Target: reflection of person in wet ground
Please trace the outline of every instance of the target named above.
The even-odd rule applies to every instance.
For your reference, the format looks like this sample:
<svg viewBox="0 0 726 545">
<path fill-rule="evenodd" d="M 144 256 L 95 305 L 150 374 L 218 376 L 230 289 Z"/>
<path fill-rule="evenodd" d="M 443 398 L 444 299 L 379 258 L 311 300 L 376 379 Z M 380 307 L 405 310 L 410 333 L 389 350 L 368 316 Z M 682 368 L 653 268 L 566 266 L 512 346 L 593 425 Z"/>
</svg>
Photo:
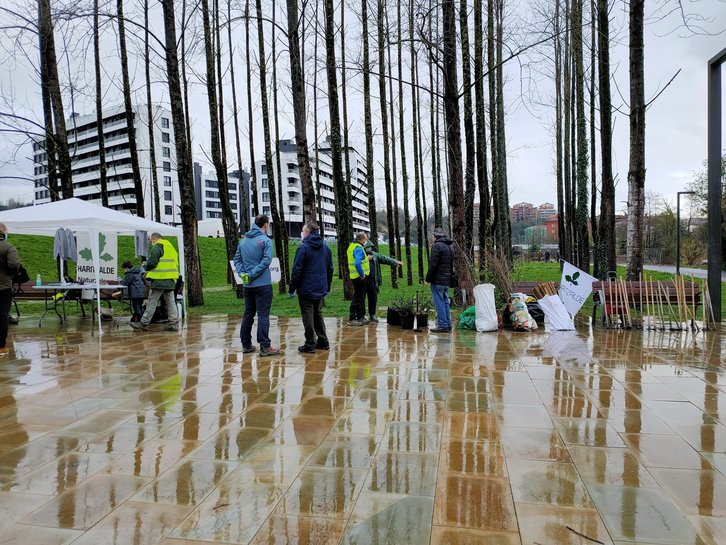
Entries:
<svg viewBox="0 0 726 545">
<path fill-rule="evenodd" d="M 4 224 L 0 224 L 0 358 L 8 354 L 6 343 L 8 332 L 8 321 L 12 300 L 12 288 L 13 278 L 20 266 L 20 262 L 16 248 L 11 244 L 7 242 L 7 229 Z"/>
<path fill-rule="evenodd" d="M 316 349 L 329 350 L 329 344 L 322 312 L 325 297 L 329 294 L 332 285 L 333 271 L 332 254 L 320 235 L 318 225 L 309 221 L 303 228 L 301 235 L 303 242 L 298 248 L 294 260 L 290 285 L 290 296 L 294 297 L 297 292 L 305 333 L 305 343 L 297 349 L 302 353 L 315 353 Z"/>
</svg>

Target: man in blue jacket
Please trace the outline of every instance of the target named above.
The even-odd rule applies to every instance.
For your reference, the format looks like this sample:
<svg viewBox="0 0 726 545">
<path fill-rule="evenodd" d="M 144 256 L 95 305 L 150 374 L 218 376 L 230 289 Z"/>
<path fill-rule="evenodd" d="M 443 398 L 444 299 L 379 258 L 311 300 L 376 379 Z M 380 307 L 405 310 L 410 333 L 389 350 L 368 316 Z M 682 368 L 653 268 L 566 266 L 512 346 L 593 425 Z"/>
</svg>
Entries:
<svg viewBox="0 0 726 545">
<path fill-rule="evenodd" d="M 303 228 L 301 235 L 303 241 L 297 250 L 294 261 L 289 289 L 291 298 L 297 291 L 305 333 L 305 344 L 299 347 L 298 351 L 302 353 L 315 353 L 316 349 L 329 350 L 329 343 L 322 313 L 324 298 L 330 291 L 333 277 L 333 267 L 331 251 L 324 243 L 319 233 L 319 226 L 313 222 L 307 222 Z"/>
<path fill-rule="evenodd" d="M 255 217 L 255 223 L 240 242 L 234 260 L 234 264 L 237 272 L 245 281 L 244 289 L 245 307 L 240 333 L 244 353 L 251 353 L 256 350 L 252 343 L 251 332 L 255 314 L 258 316 L 257 339 L 260 346 L 260 356 L 272 356 L 280 354 L 279 349 L 272 347 L 269 337 L 269 315 L 273 296 L 271 274 L 269 268 L 273 255 L 272 244 L 267 234 L 269 230 L 269 219 L 265 214 Z"/>
</svg>

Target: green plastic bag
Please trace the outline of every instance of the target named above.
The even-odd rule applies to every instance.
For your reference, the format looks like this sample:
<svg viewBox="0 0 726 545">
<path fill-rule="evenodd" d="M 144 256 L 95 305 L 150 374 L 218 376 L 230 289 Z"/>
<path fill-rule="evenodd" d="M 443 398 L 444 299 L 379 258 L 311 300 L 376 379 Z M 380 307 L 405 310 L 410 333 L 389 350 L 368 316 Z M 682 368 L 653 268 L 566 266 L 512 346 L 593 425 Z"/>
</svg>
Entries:
<svg viewBox="0 0 726 545">
<path fill-rule="evenodd" d="M 458 329 L 463 330 L 476 330 L 476 311 L 475 306 L 470 306 L 461 314 L 459 320 Z"/>
</svg>

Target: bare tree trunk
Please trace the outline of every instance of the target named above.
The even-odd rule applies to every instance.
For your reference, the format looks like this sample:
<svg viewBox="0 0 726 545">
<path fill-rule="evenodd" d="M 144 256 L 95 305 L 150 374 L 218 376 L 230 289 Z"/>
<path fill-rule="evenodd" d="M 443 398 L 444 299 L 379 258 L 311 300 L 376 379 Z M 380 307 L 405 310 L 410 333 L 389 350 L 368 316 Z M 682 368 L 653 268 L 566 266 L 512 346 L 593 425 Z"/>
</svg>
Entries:
<svg viewBox="0 0 726 545">
<path fill-rule="evenodd" d="M 192 160 L 187 139 L 187 131 L 185 123 L 183 100 L 181 90 L 175 21 L 174 0 L 161 0 L 163 11 L 165 33 L 167 76 L 169 87 L 170 106 L 173 120 L 178 169 L 178 176 L 181 198 L 181 215 L 184 239 L 186 274 L 186 282 L 189 306 L 198 306 L 204 304 L 197 237 L 198 236 L 196 215 L 195 192 L 192 170 Z"/>
<path fill-rule="evenodd" d="M 443 203 L 447 193 L 442 190 L 441 176 L 442 166 L 446 161 L 446 157 L 442 162 L 441 155 L 441 131 L 440 127 L 441 117 L 441 101 L 437 98 L 435 104 L 435 133 L 434 140 L 435 144 L 436 166 L 434 174 L 436 188 L 436 193 L 438 198 L 435 204 L 435 226 L 439 226 L 443 227 Z M 440 97 L 441 81 L 440 71 L 436 70 L 436 82 L 435 86 L 436 92 Z M 438 18 L 436 24 L 436 36 L 438 36 L 439 28 Z M 432 60 L 429 65 L 434 65 Z"/>
<path fill-rule="evenodd" d="M 441 219 L 439 212 L 441 198 L 439 190 L 439 184 L 437 179 L 438 161 L 438 136 L 436 128 L 437 110 L 437 101 L 435 98 L 435 90 L 438 91 L 434 86 L 434 66 L 432 50 L 429 49 L 428 67 L 429 83 L 430 126 L 431 154 L 432 186 L 434 214 L 434 226 L 440 226 Z M 428 32 L 430 40 L 435 41 L 432 22 L 433 17 L 428 17 Z M 433 1 L 429 0 L 428 7 L 429 11 L 433 9 Z"/>
<path fill-rule="evenodd" d="M 461 244 L 465 237 L 466 227 L 464 209 L 463 167 L 462 159 L 461 136 L 458 97 L 457 53 L 455 0 L 443 0 L 442 5 L 443 37 L 443 72 L 445 117 L 448 146 L 448 155 L 449 205 L 453 238 L 455 242 L 455 257 L 457 265 L 461 289 L 471 293 L 473 288 L 471 273 L 471 268 Z"/>
<path fill-rule="evenodd" d="M 576 220 L 577 262 L 578 266 L 585 271 L 589 271 L 589 244 L 588 225 L 589 221 L 588 198 L 588 169 L 589 163 L 587 133 L 587 123 L 584 100 L 585 90 L 585 78 L 583 52 L 583 34 L 582 30 L 583 16 L 583 0 L 573 0 L 572 17 L 574 62 L 575 68 L 575 87 L 577 140 L 577 199 Z"/>
<path fill-rule="evenodd" d="M 213 14 L 210 11 L 208 0 L 201 0 L 206 66 L 206 83 L 210 121 L 211 143 L 211 156 L 217 179 L 219 196 L 222 208 L 222 222 L 225 238 L 226 256 L 228 261 L 234 258 L 237 244 L 236 227 L 230 202 L 227 173 L 227 167 L 222 147 L 222 137 L 223 129 L 221 121 L 221 109 L 217 94 L 217 78 L 219 74 L 215 65 L 215 51 L 212 41 L 213 32 L 211 18 Z M 214 15 L 218 16 L 218 10 L 214 9 Z M 219 81 L 220 88 L 223 82 Z"/>
<path fill-rule="evenodd" d="M 326 65 L 330 128 L 331 155 L 333 170 L 333 181 L 336 199 L 337 237 L 339 246 L 338 253 L 339 268 L 343 274 L 345 300 L 350 300 L 352 296 L 352 285 L 350 281 L 345 249 L 345 245 L 352 240 L 352 223 L 351 206 L 345 186 L 345 182 L 342 170 L 342 159 L 340 117 L 338 97 L 337 70 L 335 55 L 335 32 L 333 0 L 325 0 L 324 4 L 326 60 Z"/>
<path fill-rule="evenodd" d="M 62 199 L 72 198 L 74 193 L 72 177 L 72 171 L 61 91 L 55 49 L 51 8 L 49 0 L 39 0 L 39 27 L 41 58 L 41 70 L 43 90 L 48 94 L 47 101 L 52 111 L 55 129 L 51 123 L 52 136 L 48 140 L 48 124 L 49 116 L 46 116 L 46 141 L 52 141 L 52 149 L 57 166 L 57 175 L 60 179 Z"/>
<path fill-rule="evenodd" d="M 264 28 L 262 14 L 261 0 L 256 0 L 257 31 L 258 35 L 259 75 L 265 152 L 265 162 L 267 170 L 268 189 L 270 197 L 270 204 L 273 228 L 273 237 L 277 256 L 282 260 L 284 248 L 282 242 L 282 234 L 286 228 L 281 221 L 277 203 L 275 176 L 272 153 L 267 85 L 266 70 L 266 58 L 264 38 Z M 287 292 L 286 279 L 283 269 L 279 287 L 279 293 L 283 294 Z"/>
<path fill-rule="evenodd" d="M 378 0 L 377 7 L 378 60 L 379 70 L 379 93 L 384 156 L 384 184 L 386 197 L 387 221 L 389 227 L 394 225 L 394 216 L 392 196 L 392 186 L 390 164 L 390 148 L 386 91 L 386 83 L 385 44 L 387 35 L 384 31 L 385 9 L 385 4 L 383 0 Z M 375 194 L 374 177 L 369 172 L 369 210 L 375 216 Z M 393 288 L 397 288 L 397 271 L 391 267 L 391 279 Z"/>
<path fill-rule="evenodd" d="M 512 256 L 511 223 L 509 212 L 509 200 L 507 166 L 506 138 L 505 133 L 503 61 L 503 46 L 504 8 L 505 0 L 497 0 L 497 118 L 497 135 L 498 157 L 497 164 L 500 189 L 500 216 L 504 219 L 501 223 L 501 238 L 500 245 L 511 262 Z"/>
<path fill-rule="evenodd" d="M 346 201 L 350 204 L 352 214 L 352 188 L 351 179 L 350 156 L 349 131 L 347 97 L 347 82 L 345 66 L 345 8 L 345 1 L 341 0 L 340 10 L 341 14 L 340 38 L 341 40 L 341 86 L 343 121 L 342 131 L 343 137 L 343 152 L 345 163 L 345 168 L 344 172 L 345 180 Z M 375 215 L 375 200 L 374 202 L 374 212 L 370 221 L 371 228 L 370 237 L 376 245 L 377 243 L 377 219 Z M 369 190 L 368 205 L 370 209 L 370 192 Z"/>
<path fill-rule="evenodd" d="M 315 191 L 313 185 L 307 136 L 307 119 L 305 85 L 300 54 L 300 43 L 298 30 L 301 23 L 299 21 L 297 0 L 287 0 L 288 34 L 288 39 L 292 93 L 298 164 L 303 196 L 303 222 L 316 220 L 317 210 L 315 199 Z"/>
<path fill-rule="evenodd" d="M 99 158 L 99 173 L 101 197 L 102 206 L 109 207 L 108 196 L 107 169 L 105 154 L 105 142 L 103 122 L 102 95 L 100 51 L 99 42 L 99 0 L 94 0 L 93 29 L 94 62 L 95 80 L 95 97 Z M 145 0 L 146 50 L 146 66 L 148 75 L 148 0 Z M 147 86 L 149 80 L 147 74 Z M 150 96 L 150 89 L 148 92 Z"/>
<path fill-rule="evenodd" d="M 425 182 L 423 167 L 423 140 L 421 116 L 421 106 L 422 102 L 420 96 L 420 91 L 421 87 L 419 74 L 418 59 L 418 54 L 415 53 L 416 61 L 414 65 L 414 69 L 415 81 L 414 90 L 416 94 L 416 115 L 417 135 L 419 146 L 419 174 L 421 193 L 422 224 L 423 230 L 423 240 L 428 241 L 428 213 Z M 424 243 L 426 261 L 428 261 L 430 249 L 428 244 Z"/>
<path fill-rule="evenodd" d="M 324 212 L 320 176 L 319 147 L 318 102 L 318 67 L 319 23 L 319 3 L 316 2 L 315 6 L 314 49 L 313 89 L 314 121 L 315 169 L 315 178 L 320 231 L 321 236 L 325 236 Z M 342 278 L 343 271 L 339 269 L 339 277 Z"/>
<path fill-rule="evenodd" d="M 465 192 L 464 205 L 466 228 L 464 242 L 464 248 L 469 258 L 473 263 L 473 240 L 474 200 L 476 188 L 475 176 L 476 164 L 476 147 L 474 130 L 473 109 L 471 90 L 471 67 L 468 20 L 468 0 L 460 0 L 459 19 L 460 23 L 462 58 L 463 96 L 464 107 L 463 116 L 465 137 L 466 159 L 464 175 L 465 179 Z"/>
<path fill-rule="evenodd" d="M 636 280 L 642 271 L 644 260 L 644 243 L 645 175 L 645 112 L 646 114 L 644 83 L 644 0 L 631 0 L 629 8 L 629 38 L 630 58 L 629 63 L 630 85 L 630 150 L 628 180 L 628 194 L 627 243 L 628 248 L 627 267 L 627 275 L 630 280 Z"/>
<path fill-rule="evenodd" d="M 239 120 L 239 114 L 237 98 L 234 65 L 234 49 L 232 39 L 231 10 L 231 0 L 227 0 L 227 35 L 229 44 L 230 56 L 229 64 L 232 96 L 233 114 L 235 136 L 236 154 L 239 176 L 238 180 L 241 198 L 240 213 L 240 224 L 244 233 L 250 230 L 250 213 L 249 190 L 244 183 Z"/>
<path fill-rule="evenodd" d="M 395 135 L 396 120 L 394 108 L 395 104 L 393 85 L 393 67 L 391 57 L 391 51 L 392 47 L 391 38 L 391 33 L 388 12 L 386 8 L 385 15 L 387 45 L 386 50 L 388 75 L 389 73 L 388 84 L 389 129 L 391 160 L 392 170 L 391 183 L 391 187 L 393 210 L 393 225 L 388 225 L 389 235 L 389 255 L 395 259 L 401 260 L 401 250 L 399 218 L 398 179 L 397 157 L 396 146 L 396 133 Z M 395 278 L 399 278 L 400 272 L 398 268 L 392 268 L 391 273 Z M 395 288 L 398 287 L 396 281 Z"/>
<path fill-rule="evenodd" d="M 573 261 L 573 252 L 571 234 L 571 225 L 574 221 L 572 198 L 573 192 L 572 188 L 571 131 L 571 118 L 572 104 L 571 89 L 572 85 L 571 78 L 571 52 L 570 41 L 571 31 L 570 8 L 569 0 L 565 0 L 565 6 L 563 15 L 565 19 L 564 51 L 561 57 L 563 64 L 563 114 L 564 133 L 563 137 L 564 189 L 563 193 L 565 209 L 563 227 L 565 237 L 563 247 L 564 253 L 561 257 L 567 261 Z"/>
<path fill-rule="evenodd" d="M 496 47 L 495 42 L 495 0 L 487 0 L 487 62 L 489 105 L 489 137 L 490 137 L 492 185 L 491 189 L 493 214 L 491 232 L 494 237 L 496 249 L 499 255 L 505 250 L 501 248 L 501 222 L 507 218 L 501 218 L 500 199 L 501 187 L 498 164 L 497 125 L 496 105 L 497 75 L 495 60 Z"/>
<path fill-rule="evenodd" d="M 135 118 L 132 102 L 130 78 L 129 74 L 125 32 L 125 20 L 123 8 L 123 0 L 117 0 L 117 15 L 119 39 L 119 45 L 125 113 L 128 130 L 129 149 L 135 193 L 136 203 L 136 212 L 139 217 L 145 217 L 145 209 L 143 188 L 140 171 L 136 141 L 134 118 Z"/>
<path fill-rule="evenodd" d="M 417 60 L 415 48 L 414 21 L 414 1 L 410 0 L 409 5 L 409 39 L 410 61 L 411 97 L 412 111 L 413 165 L 414 171 L 415 189 L 414 193 L 415 199 L 417 240 L 419 251 L 417 252 L 418 278 L 419 283 L 423 282 L 425 276 L 424 267 L 424 251 L 421 250 L 426 246 L 423 231 L 423 213 L 421 200 L 422 186 L 420 162 L 421 164 L 421 155 L 420 144 L 418 136 L 418 115 L 416 70 Z"/>
<path fill-rule="evenodd" d="M 252 51 L 250 45 L 250 23 L 249 0 L 245 1 L 245 20 L 246 74 L 247 101 L 248 109 L 248 133 L 251 165 L 250 170 L 250 183 L 252 199 L 252 208 L 254 212 L 254 216 L 258 216 L 260 212 L 258 190 L 258 185 L 254 147 L 254 129 L 253 114 L 252 91 L 251 56 Z"/>
<path fill-rule="evenodd" d="M 589 90 L 590 112 L 589 124 L 590 126 L 590 144 L 591 148 L 590 159 L 590 179 L 591 183 L 590 196 L 590 230 L 592 238 L 592 246 L 595 250 L 598 246 L 597 215 L 597 168 L 596 141 L 595 109 L 596 93 L 596 63 L 597 53 L 595 0 L 590 0 L 591 29 L 590 58 L 590 85 Z M 595 257 L 594 264 L 594 271 L 596 278 L 598 275 L 598 261 Z"/>
<path fill-rule="evenodd" d="M 191 124 L 189 108 L 189 88 L 187 72 L 186 51 L 186 30 L 188 22 L 187 17 L 187 0 L 182 0 L 181 29 L 182 31 L 180 39 L 181 57 L 181 72 L 183 91 L 183 95 L 184 117 L 186 125 L 186 132 L 189 151 L 189 156 L 193 157 L 191 150 L 192 145 Z"/>
<path fill-rule="evenodd" d="M 598 271 L 601 278 L 605 278 L 606 272 L 616 270 L 615 213 L 615 191 L 612 167 L 612 111 L 610 87 L 609 34 L 609 9 L 608 0 L 598 0 L 597 10 L 598 32 L 598 69 L 600 124 L 601 170 L 602 179 L 601 186 L 600 214 L 597 258 L 599 262 Z"/>
<path fill-rule="evenodd" d="M 51 200 L 53 202 L 60 200 L 61 196 L 59 192 L 58 181 L 56 146 L 55 139 L 52 107 L 51 102 L 49 85 L 47 84 L 48 78 L 47 74 L 48 70 L 45 60 L 41 57 L 40 68 L 42 101 L 44 118 L 44 150 L 46 154 L 48 173 L 48 182 L 47 184 Z M 41 36 L 40 40 L 42 49 L 43 36 Z"/>
<path fill-rule="evenodd" d="M 561 258 L 566 259 L 567 253 L 567 246 L 565 226 L 566 217 L 565 212 L 565 181 L 563 175 L 563 102 L 562 89 L 563 85 L 562 78 L 562 45 L 560 35 L 561 22 L 560 7 L 560 0 L 556 0 L 555 5 L 555 30 L 554 53 L 555 75 L 555 109 L 556 171 L 557 195 L 558 239 L 558 250 Z"/>
<path fill-rule="evenodd" d="M 403 187 L 404 240 L 404 244 L 406 251 L 406 269 L 407 285 L 411 286 L 413 282 L 411 242 L 411 225 L 409 206 L 409 178 L 408 178 L 404 122 L 404 104 L 402 63 L 402 19 L 401 2 L 397 2 L 397 38 L 398 72 L 399 114 L 399 138 L 401 158 L 401 167 Z"/>
<path fill-rule="evenodd" d="M 486 119 L 484 94 L 483 25 L 482 0 L 474 0 L 474 77 L 475 83 L 474 87 L 476 104 L 475 118 L 476 122 L 476 157 L 477 179 L 479 195 L 478 255 L 479 265 L 479 279 L 484 281 L 486 270 L 487 232 L 489 220 L 489 185 L 486 155 L 487 144 L 486 139 Z"/>
<path fill-rule="evenodd" d="M 368 0 L 362 0 L 361 5 L 362 42 L 363 67 L 362 65 L 363 88 L 364 116 L 365 142 L 366 171 L 368 194 L 368 211 L 371 219 L 376 215 L 375 192 L 375 175 L 373 153 L 373 133 L 371 107 L 370 60 L 368 18 Z M 390 191 L 389 186 L 386 186 L 386 192 Z M 343 28 L 343 22 L 341 19 L 341 28 Z M 387 200 L 391 195 L 387 194 Z M 340 44 L 343 46 L 343 39 Z M 389 223 L 389 233 L 391 226 Z M 345 12 L 344 8 L 340 11 Z"/>
<path fill-rule="evenodd" d="M 277 0 L 272 0 L 272 44 L 271 48 L 272 58 L 272 71 L 273 103 L 275 130 L 276 164 L 277 169 L 278 193 L 279 208 L 278 209 L 280 224 L 283 228 L 280 232 L 283 250 L 280 259 L 283 272 L 283 278 L 290 279 L 289 251 L 289 234 L 285 217 L 283 191 L 283 179 L 279 147 L 280 138 L 279 123 L 278 92 L 277 76 L 276 37 L 277 24 L 276 21 L 276 14 Z"/>
</svg>

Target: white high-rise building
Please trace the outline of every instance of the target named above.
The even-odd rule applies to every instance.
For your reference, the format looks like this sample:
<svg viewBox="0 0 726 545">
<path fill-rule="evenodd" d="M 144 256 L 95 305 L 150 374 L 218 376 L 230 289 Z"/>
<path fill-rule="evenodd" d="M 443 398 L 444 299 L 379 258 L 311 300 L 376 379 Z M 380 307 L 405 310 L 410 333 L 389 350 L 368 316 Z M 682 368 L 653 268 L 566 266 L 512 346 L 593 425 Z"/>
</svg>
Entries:
<svg viewBox="0 0 726 545">
<path fill-rule="evenodd" d="M 138 105 L 134 113 L 134 127 L 144 198 L 145 218 L 176 225 L 181 224 L 180 201 L 175 144 L 171 112 L 157 104 L 152 107 L 156 162 L 161 217 L 155 219 L 148 114 L 146 105 Z M 103 110 L 104 144 L 108 185 L 108 199 L 110 208 L 135 214 L 137 209 L 128 138 L 129 131 L 123 106 Z M 74 197 L 101 204 L 100 172 L 97 121 L 95 113 L 90 115 L 73 115 L 67 122 L 69 151 L 71 156 Z M 34 204 L 50 203 L 50 196 L 47 184 L 47 160 L 43 140 L 37 140 L 33 145 L 35 190 Z"/>
<path fill-rule="evenodd" d="M 204 173 L 201 164 L 194 162 L 194 179 L 197 220 L 222 219 L 222 205 L 217 177 L 214 171 Z M 243 212 L 244 190 L 249 185 L 249 175 L 248 171 L 242 171 L 242 184 L 239 179 L 240 171 L 229 172 L 227 179 L 229 199 L 235 221 L 239 226 Z"/>
<path fill-rule="evenodd" d="M 293 140 L 279 140 L 277 150 L 280 156 L 284 218 L 289 235 L 295 237 L 299 236 L 303 222 L 302 203 L 303 199 L 297 155 L 297 147 Z M 310 160 L 316 194 L 317 204 L 323 211 L 323 229 L 325 236 L 336 236 L 336 211 L 331 150 L 328 144 L 319 148 L 319 173 L 315 173 L 315 155 L 312 149 Z M 365 159 L 352 146 L 349 150 L 351 179 L 351 189 L 354 231 L 369 231 L 370 227 L 368 209 L 368 192 Z M 267 167 L 265 161 L 257 161 L 255 166 L 258 189 L 258 202 L 260 214 L 271 215 L 271 199 Z M 318 177 L 320 185 L 320 196 L 317 190 Z M 251 204 L 250 217 L 255 216 Z M 277 166 L 273 155 L 273 169 Z M 281 177 L 274 177 L 276 182 Z"/>
</svg>

